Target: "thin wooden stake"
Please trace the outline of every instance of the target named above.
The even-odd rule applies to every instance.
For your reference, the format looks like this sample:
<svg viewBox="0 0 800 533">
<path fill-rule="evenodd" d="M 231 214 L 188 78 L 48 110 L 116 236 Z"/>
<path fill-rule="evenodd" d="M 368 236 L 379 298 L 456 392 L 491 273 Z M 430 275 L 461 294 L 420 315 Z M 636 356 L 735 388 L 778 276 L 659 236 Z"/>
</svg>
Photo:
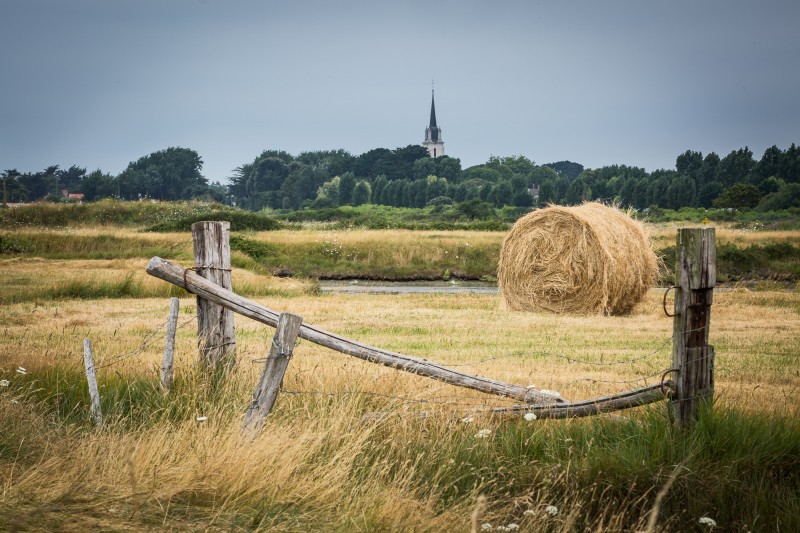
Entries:
<svg viewBox="0 0 800 533">
<path fill-rule="evenodd" d="M 708 345 L 708 339 L 713 291 L 716 282 L 715 249 L 715 228 L 683 228 L 678 230 L 676 245 L 677 256 L 676 265 L 677 282 L 675 296 L 673 330 L 673 365 L 675 386 L 669 408 L 677 426 L 690 427 L 696 420 L 701 403 L 710 406 L 714 391 L 714 347 Z"/>
<path fill-rule="evenodd" d="M 232 311 L 202 297 L 197 296 L 198 338 L 201 364 L 211 370 L 222 364 L 230 367 L 234 364 L 235 341 L 234 322 L 234 315 Z M 194 247 L 194 269 L 202 278 L 231 291 L 232 285 L 230 254 L 230 223 L 222 221 L 202 221 L 192 224 L 192 232 Z"/>
<path fill-rule="evenodd" d="M 93 358 L 92 345 L 90 339 L 84 339 L 83 343 L 84 351 L 84 358 L 85 368 L 91 401 L 91 411 L 94 421 L 97 426 L 102 426 L 103 422 L 99 392 L 96 379 L 95 368 Z"/>
<path fill-rule="evenodd" d="M 170 300 L 170 308 L 167 323 L 164 352 L 162 362 L 160 378 L 161 387 L 165 392 L 169 391 L 173 376 L 173 366 L 175 345 L 175 341 L 179 311 L 179 307 L 180 299 L 173 296 Z"/>
<path fill-rule="evenodd" d="M 263 373 L 253 395 L 253 400 L 245 415 L 244 428 L 258 430 L 262 425 L 265 418 L 270 412 L 274 404 L 292 353 L 303 319 L 299 316 L 287 313 L 281 313 L 278 319 L 276 332 L 273 338 L 269 354 L 266 360 Z"/>
</svg>

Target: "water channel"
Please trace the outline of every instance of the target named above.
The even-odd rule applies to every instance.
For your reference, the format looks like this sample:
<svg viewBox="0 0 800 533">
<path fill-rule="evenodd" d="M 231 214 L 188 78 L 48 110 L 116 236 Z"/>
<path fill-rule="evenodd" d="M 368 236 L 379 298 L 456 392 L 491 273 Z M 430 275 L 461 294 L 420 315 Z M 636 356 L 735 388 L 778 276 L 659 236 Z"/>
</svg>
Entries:
<svg viewBox="0 0 800 533">
<path fill-rule="evenodd" d="M 427 293 L 460 294 L 470 293 L 475 294 L 498 294 L 498 288 L 496 284 L 488 282 L 455 280 L 445 281 L 395 281 L 343 280 L 319 280 L 319 288 L 321 292 L 359 294 L 410 294 Z"/>
</svg>

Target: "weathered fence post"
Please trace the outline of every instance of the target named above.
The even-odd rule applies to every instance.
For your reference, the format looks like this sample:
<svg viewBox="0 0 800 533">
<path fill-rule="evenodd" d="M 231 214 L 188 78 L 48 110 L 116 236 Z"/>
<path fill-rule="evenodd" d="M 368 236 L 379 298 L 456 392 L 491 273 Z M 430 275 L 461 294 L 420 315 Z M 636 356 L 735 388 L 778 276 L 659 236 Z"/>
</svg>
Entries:
<svg viewBox="0 0 800 533">
<path fill-rule="evenodd" d="M 245 429 L 257 429 L 261 427 L 265 418 L 271 410 L 274 404 L 292 353 L 303 319 L 299 316 L 287 313 L 281 313 L 278 318 L 277 329 L 259 382 L 254 392 L 252 402 L 247 411 L 243 425 Z"/>
<path fill-rule="evenodd" d="M 179 311 L 179 298 L 173 296 L 170 300 L 170 308 L 167 323 L 167 327 L 165 339 L 165 344 L 162 362 L 160 378 L 161 387 L 165 392 L 169 390 L 172 382 L 175 341 Z"/>
<path fill-rule="evenodd" d="M 234 363 L 235 345 L 234 312 L 199 296 L 197 296 L 198 338 L 201 364 L 208 368 L 215 368 L 222 364 L 231 367 Z M 228 290 L 232 290 L 232 282 L 230 256 L 230 222 L 214 221 L 202 221 L 192 224 L 192 234 L 194 246 L 195 271 L 202 277 Z"/>
<path fill-rule="evenodd" d="M 91 402 L 91 411 L 94 421 L 97 426 L 102 426 L 103 424 L 99 392 L 96 379 L 95 367 L 93 359 L 92 345 L 90 339 L 84 339 L 83 344 L 85 369 Z"/>
<path fill-rule="evenodd" d="M 715 250 L 715 228 L 683 228 L 678 230 L 676 245 L 676 286 L 673 329 L 673 363 L 675 388 L 669 405 L 675 424 L 688 428 L 695 420 L 701 403 L 712 403 L 714 388 L 714 348 L 708 345 L 708 337 L 713 289 L 716 283 Z"/>
</svg>

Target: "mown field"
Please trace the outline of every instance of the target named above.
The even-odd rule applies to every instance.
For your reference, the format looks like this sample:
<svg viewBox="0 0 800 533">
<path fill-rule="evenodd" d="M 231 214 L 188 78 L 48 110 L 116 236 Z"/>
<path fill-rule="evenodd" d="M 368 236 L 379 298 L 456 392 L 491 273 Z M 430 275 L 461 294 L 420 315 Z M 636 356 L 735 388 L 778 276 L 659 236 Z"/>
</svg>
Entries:
<svg viewBox="0 0 800 533">
<path fill-rule="evenodd" d="M 786 276 L 759 276 L 757 283 L 728 283 L 714 295 L 710 341 L 717 349 L 715 406 L 690 432 L 673 429 L 663 403 L 612 415 L 567 421 L 526 420 L 520 415 L 489 416 L 474 411 L 512 403 L 367 363 L 301 341 L 295 350 L 275 410 L 259 435 L 242 434 L 240 426 L 274 330 L 237 316 L 237 369 L 219 386 L 197 369 L 195 299 L 143 273 L 148 258 L 154 254 L 190 266 L 192 240 L 187 232 L 143 233 L 134 225 L 51 227 L 27 225 L 0 232 L 0 529 L 23 531 L 147 530 L 304 531 L 469 531 L 473 520 L 499 531 L 515 523 L 521 531 L 645 531 L 655 515 L 655 531 L 708 531 L 699 518 L 713 518 L 719 531 L 800 531 L 800 324 L 800 296 L 793 287 L 791 260 L 769 258 L 800 246 L 800 232 L 767 232 L 718 227 L 718 239 L 742 260 L 755 258 Z M 421 271 L 491 277 L 502 232 L 335 231 L 323 229 L 236 232 L 233 279 L 236 290 L 273 309 L 298 313 L 308 322 L 355 339 L 513 383 L 558 391 L 571 401 L 656 383 L 671 361 L 671 320 L 661 311 L 662 292 L 654 290 L 629 317 L 581 317 L 505 312 L 494 295 L 318 295 L 314 281 L 300 274 L 412 276 Z M 175 384 L 166 396 L 157 387 L 165 321 L 170 295 L 181 297 Z M 93 340 L 106 426 L 92 427 L 82 357 L 82 339 Z M 655 248 L 666 250 L 674 239 L 674 226 L 651 227 Z M 293 272 L 293 278 L 272 276 L 278 270 Z M 376 411 L 393 415 L 378 419 L 366 416 Z"/>
</svg>

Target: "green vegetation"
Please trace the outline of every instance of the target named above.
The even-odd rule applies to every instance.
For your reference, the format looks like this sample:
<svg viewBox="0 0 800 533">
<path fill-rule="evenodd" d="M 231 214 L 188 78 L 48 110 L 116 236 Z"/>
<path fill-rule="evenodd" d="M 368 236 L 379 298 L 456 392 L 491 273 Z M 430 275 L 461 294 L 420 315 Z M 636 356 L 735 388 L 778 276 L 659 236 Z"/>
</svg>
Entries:
<svg viewBox="0 0 800 533">
<path fill-rule="evenodd" d="M 650 171 L 618 163 L 591 170 L 569 160 L 539 165 L 524 156 L 490 157 L 485 163 L 462 169 L 460 159 L 447 156 L 431 158 L 423 146 L 413 145 L 395 149 L 377 148 L 355 156 L 343 150 L 311 151 L 294 155 L 278 150 L 265 150 L 252 161 L 233 170 L 229 185 L 209 184 L 202 174 L 202 160 L 194 150 L 173 147 L 139 158 L 117 176 L 104 175 L 100 170 L 90 173 L 74 165 L 65 171 L 55 164 L 37 173 L 22 174 L 13 168 L 2 174 L 9 202 L 48 200 L 56 202 L 92 201 L 112 197 L 129 200 L 155 199 L 160 200 L 204 199 L 234 204 L 252 211 L 267 209 L 288 211 L 328 209 L 369 204 L 409 208 L 439 207 L 481 200 L 496 209 L 544 207 L 549 204 L 572 205 L 595 199 L 641 210 L 651 207 L 677 210 L 682 208 L 755 209 L 764 212 L 800 207 L 800 147 L 793 144 L 784 151 L 776 146 L 769 147 L 758 161 L 747 147 L 734 150 L 724 157 L 687 150 L 676 158 L 675 168 Z"/>
</svg>

